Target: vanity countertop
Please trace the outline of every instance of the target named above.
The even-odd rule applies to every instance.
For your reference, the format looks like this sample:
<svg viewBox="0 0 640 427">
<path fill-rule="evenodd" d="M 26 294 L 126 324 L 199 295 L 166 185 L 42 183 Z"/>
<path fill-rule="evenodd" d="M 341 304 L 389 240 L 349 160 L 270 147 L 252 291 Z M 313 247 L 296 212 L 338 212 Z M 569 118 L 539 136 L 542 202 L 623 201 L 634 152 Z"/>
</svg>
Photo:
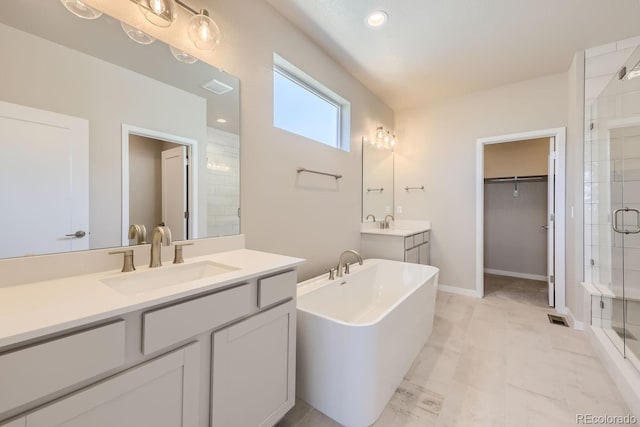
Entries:
<svg viewBox="0 0 640 427">
<path fill-rule="evenodd" d="M 217 289 L 228 285 L 301 265 L 305 260 L 291 257 L 244 249 L 240 249 L 187 259 L 184 264 L 167 264 L 154 270 L 146 266 L 137 267 L 136 272 L 122 273 L 117 270 L 0 288 L 0 348 L 68 329 L 111 318 L 127 313 Z M 128 295 L 121 294 L 101 281 L 112 278 L 140 274 L 150 270 L 161 271 L 196 263 L 207 261 L 235 267 L 236 270 L 179 284 Z"/>
<path fill-rule="evenodd" d="M 385 235 L 405 237 L 422 232 L 428 231 L 431 229 L 431 225 L 430 221 L 397 220 L 399 221 L 391 221 L 389 229 L 379 229 L 379 223 L 367 222 L 361 224 L 361 234 L 368 234 Z"/>
</svg>

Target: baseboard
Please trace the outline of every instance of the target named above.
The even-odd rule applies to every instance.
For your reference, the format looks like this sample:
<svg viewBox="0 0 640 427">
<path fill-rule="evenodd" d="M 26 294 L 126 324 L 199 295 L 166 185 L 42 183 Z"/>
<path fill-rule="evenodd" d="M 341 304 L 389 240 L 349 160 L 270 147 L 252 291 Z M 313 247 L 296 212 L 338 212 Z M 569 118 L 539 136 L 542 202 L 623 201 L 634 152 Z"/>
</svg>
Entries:
<svg viewBox="0 0 640 427">
<path fill-rule="evenodd" d="M 513 272 L 494 269 L 486 268 L 484 270 L 485 273 L 503 276 L 518 278 L 528 279 L 542 281 L 546 282 L 549 278 L 547 276 L 531 274 Z"/>
<path fill-rule="evenodd" d="M 585 328 L 584 322 L 576 320 L 571 310 L 567 307 L 566 310 L 566 314 L 570 317 L 573 328 L 579 330 L 583 331 Z"/>
<path fill-rule="evenodd" d="M 482 297 L 477 290 L 473 289 L 467 289 L 453 286 L 449 286 L 441 284 L 438 284 L 438 290 L 449 293 L 451 293 L 471 297 L 476 298 L 480 298 Z"/>
<path fill-rule="evenodd" d="M 592 345 L 610 376 L 617 387 L 630 410 L 635 417 L 640 417 L 640 372 L 634 368 L 628 360 L 624 359 L 621 355 L 609 340 L 603 330 L 589 325 L 584 329 Z"/>
</svg>

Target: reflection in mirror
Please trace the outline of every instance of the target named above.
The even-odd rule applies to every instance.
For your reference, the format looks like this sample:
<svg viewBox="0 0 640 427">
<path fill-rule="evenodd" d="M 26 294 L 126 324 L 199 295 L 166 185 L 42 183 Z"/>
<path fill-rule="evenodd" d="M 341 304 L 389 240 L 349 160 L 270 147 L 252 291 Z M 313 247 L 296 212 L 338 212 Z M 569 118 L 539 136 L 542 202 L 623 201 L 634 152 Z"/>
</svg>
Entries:
<svg viewBox="0 0 640 427">
<path fill-rule="evenodd" d="M 172 229 L 174 240 L 239 234 L 239 79 L 181 54 L 156 40 L 145 45 L 134 42 L 129 29 L 107 15 L 89 21 L 75 17 L 57 0 L 22 0 L 0 3 L 0 53 L 4 58 L 0 88 L 0 180 L 7 184 L 0 191 L 4 206 L 0 213 L 4 236 L 0 245 L 1 258 L 138 244 L 139 238 L 129 239 L 129 229 L 132 224 L 144 225 L 149 235 L 155 226 L 165 222 Z M 136 39 L 149 41 L 137 33 Z"/>
<path fill-rule="evenodd" d="M 377 221 L 382 221 L 387 214 L 393 214 L 394 208 L 394 153 L 390 150 L 375 144 L 364 141 L 362 150 L 363 172 L 363 186 L 362 193 L 363 221 L 366 221 L 366 217 L 370 214 L 374 215 Z"/>
</svg>

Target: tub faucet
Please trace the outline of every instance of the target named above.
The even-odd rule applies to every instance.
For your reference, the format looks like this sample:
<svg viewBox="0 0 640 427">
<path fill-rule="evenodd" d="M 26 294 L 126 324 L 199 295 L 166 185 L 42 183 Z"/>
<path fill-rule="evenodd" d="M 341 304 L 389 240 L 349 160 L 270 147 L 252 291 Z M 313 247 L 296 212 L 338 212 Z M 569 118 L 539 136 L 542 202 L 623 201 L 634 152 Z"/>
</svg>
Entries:
<svg viewBox="0 0 640 427">
<path fill-rule="evenodd" d="M 162 267 L 161 256 L 161 244 L 168 247 L 171 243 L 171 233 L 169 228 L 165 226 L 158 226 L 153 230 L 151 248 L 151 254 L 149 268 Z"/>
<path fill-rule="evenodd" d="M 384 227 L 385 229 L 389 229 L 389 221 L 386 219 L 391 218 L 392 221 L 395 221 L 395 219 L 392 214 L 388 214 L 385 216 L 384 223 Z"/>
<path fill-rule="evenodd" d="M 336 273 L 338 277 L 343 277 L 343 271 L 345 274 L 349 274 L 349 264 L 344 261 L 345 256 L 351 254 L 356 255 L 359 265 L 363 265 L 363 259 L 357 251 L 353 250 L 346 250 L 340 255 Z"/>
</svg>

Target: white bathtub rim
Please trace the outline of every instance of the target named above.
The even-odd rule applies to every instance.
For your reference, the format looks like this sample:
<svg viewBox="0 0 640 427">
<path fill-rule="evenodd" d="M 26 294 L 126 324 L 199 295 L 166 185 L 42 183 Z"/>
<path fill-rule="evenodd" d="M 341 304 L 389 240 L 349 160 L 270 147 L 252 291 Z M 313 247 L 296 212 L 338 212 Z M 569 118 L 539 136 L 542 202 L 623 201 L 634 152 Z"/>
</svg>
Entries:
<svg viewBox="0 0 640 427">
<path fill-rule="evenodd" d="M 351 323 L 328 316 L 313 310 L 309 310 L 298 306 L 296 311 L 318 317 L 325 321 L 334 322 L 341 325 L 358 328 L 365 328 L 375 326 L 399 305 L 435 277 L 434 283 L 437 288 L 437 278 L 439 271 L 438 267 L 424 265 L 434 270 L 433 274 L 415 286 L 401 298 L 397 300 L 379 315 L 375 321 L 363 323 Z M 323 276 L 318 276 L 298 284 L 298 297 L 307 295 L 326 286 L 328 286 L 346 278 L 337 278 L 331 281 L 323 278 Z M 357 264 L 351 267 L 353 273 L 358 271 L 383 262 L 387 262 L 405 264 L 405 263 L 397 261 L 378 259 L 366 259 L 361 267 Z M 309 286 L 312 288 L 302 290 L 305 292 L 301 293 L 299 288 Z"/>
</svg>

